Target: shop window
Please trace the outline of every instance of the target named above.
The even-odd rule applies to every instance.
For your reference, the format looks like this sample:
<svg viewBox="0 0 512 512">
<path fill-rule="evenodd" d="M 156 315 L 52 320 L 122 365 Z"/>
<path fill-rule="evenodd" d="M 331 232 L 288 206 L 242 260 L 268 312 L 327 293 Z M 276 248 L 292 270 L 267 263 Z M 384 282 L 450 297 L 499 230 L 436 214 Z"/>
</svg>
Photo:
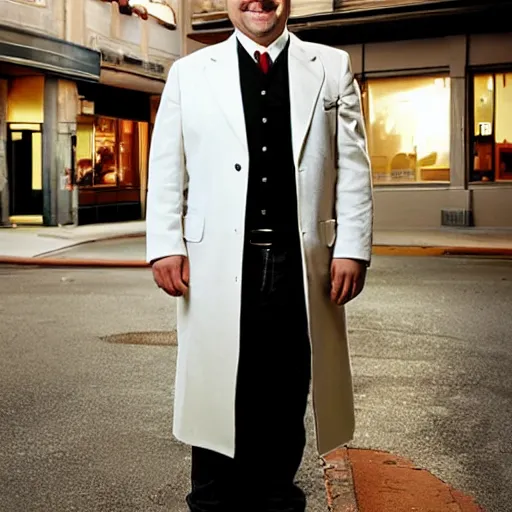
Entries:
<svg viewBox="0 0 512 512">
<path fill-rule="evenodd" d="M 98 116 L 87 116 L 80 119 L 77 126 L 76 169 L 76 180 L 78 185 L 82 187 L 121 187 L 138 188 L 140 184 L 140 171 L 144 166 L 145 153 L 141 152 L 145 149 L 140 145 L 139 134 L 146 123 Z"/>
<path fill-rule="evenodd" d="M 364 83 L 368 140 L 374 183 L 377 185 L 426 182 L 450 182 L 450 81 L 448 77 L 436 76 L 434 77 L 406 77 L 386 79 L 371 79 Z"/>
<path fill-rule="evenodd" d="M 473 81 L 473 155 L 470 182 L 490 182 L 512 180 L 512 119 L 510 115 L 512 108 L 512 73 L 489 73 L 474 76 Z"/>
</svg>

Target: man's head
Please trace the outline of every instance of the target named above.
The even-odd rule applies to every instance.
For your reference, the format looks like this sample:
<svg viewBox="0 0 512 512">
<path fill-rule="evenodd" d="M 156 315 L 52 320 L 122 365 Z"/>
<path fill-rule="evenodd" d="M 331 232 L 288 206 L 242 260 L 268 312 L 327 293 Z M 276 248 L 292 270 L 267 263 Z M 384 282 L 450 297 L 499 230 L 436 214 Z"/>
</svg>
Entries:
<svg viewBox="0 0 512 512">
<path fill-rule="evenodd" d="M 286 25 L 290 12 L 290 6 L 291 0 L 227 0 L 228 13 L 233 25 L 246 35 L 263 46 L 267 46 L 280 36 Z"/>
</svg>

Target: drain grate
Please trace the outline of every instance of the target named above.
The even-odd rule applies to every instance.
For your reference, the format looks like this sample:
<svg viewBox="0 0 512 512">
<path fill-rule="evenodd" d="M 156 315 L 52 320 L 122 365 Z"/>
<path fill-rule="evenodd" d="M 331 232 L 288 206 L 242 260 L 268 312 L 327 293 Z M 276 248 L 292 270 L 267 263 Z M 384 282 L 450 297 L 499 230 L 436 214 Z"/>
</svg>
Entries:
<svg viewBox="0 0 512 512">
<path fill-rule="evenodd" d="M 100 338 L 108 343 L 121 344 L 143 345 L 162 346 L 177 346 L 177 335 L 175 330 L 172 331 L 158 331 L 122 333 L 104 336 Z"/>
</svg>

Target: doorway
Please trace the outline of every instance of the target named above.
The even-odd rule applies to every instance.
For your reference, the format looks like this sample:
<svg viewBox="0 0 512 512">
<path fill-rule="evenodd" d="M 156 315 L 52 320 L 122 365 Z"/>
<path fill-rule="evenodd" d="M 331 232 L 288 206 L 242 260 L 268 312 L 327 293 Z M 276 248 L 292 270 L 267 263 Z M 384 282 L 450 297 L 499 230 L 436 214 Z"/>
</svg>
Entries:
<svg viewBox="0 0 512 512">
<path fill-rule="evenodd" d="M 42 153 L 42 130 L 40 124 L 16 124 L 10 123 L 8 127 L 7 147 L 10 215 L 12 222 L 42 224 L 43 204 Z"/>
</svg>

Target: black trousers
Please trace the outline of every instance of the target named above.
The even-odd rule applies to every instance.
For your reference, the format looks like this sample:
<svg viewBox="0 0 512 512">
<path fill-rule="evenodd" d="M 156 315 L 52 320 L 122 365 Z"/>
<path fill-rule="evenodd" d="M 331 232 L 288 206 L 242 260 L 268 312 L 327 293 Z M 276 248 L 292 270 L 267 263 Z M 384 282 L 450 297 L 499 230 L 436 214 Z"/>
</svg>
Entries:
<svg viewBox="0 0 512 512">
<path fill-rule="evenodd" d="M 192 489 L 186 500 L 191 512 L 304 512 L 306 500 L 303 492 L 296 486 L 294 479 L 302 460 L 306 439 L 304 420 L 311 376 L 311 357 L 305 305 L 299 241 L 265 247 L 247 245 L 244 260 L 242 297 L 241 340 L 236 400 L 236 446 L 234 459 L 197 447 L 192 447 Z"/>
</svg>

